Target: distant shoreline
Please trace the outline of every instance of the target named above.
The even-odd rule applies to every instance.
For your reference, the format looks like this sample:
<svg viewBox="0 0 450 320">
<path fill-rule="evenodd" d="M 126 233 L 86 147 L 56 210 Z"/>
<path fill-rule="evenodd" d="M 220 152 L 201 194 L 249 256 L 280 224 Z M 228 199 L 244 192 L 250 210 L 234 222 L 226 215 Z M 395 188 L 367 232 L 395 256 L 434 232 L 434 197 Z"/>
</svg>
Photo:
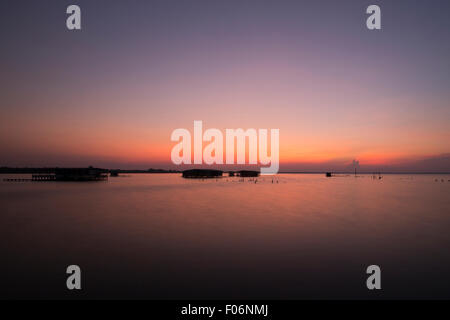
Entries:
<svg viewBox="0 0 450 320">
<path fill-rule="evenodd" d="M 384 172 L 380 171 L 372 172 L 365 171 L 363 172 L 357 172 L 356 175 L 360 175 L 365 174 L 363 175 L 370 174 L 370 175 L 377 174 L 450 174 L 450 172 Z M 328 172 L 330 172 L 334 174 L 340 174 L 355 175 L 355 173 L 353 172 L 343 172 L 335 171 L 305 172 L 286 171 L 284 172 L 280 172 L 277 174 L 324 174 Z"/>
<path fill-rule="evenodd" d="M 54 172 L 56 168 L 65 168 L 63 167 L 43 167 L 39 168 L 17 167 L 0 167 L 0 174 L 27 174 L 46 173 L 50 173 Z M 112 169 L 96 168 L 101 170 L 106 173 L 110 173 L 112 171 L 125 174 L 144 174 L 167 173 L 182 173 L 183 170 L 178 170 L 156 169 L 151 168 L 146 170 L 134 169 Z M 356 172 L 356 175 L 371 174 L 381 174 L 385 175 L 404 174 L 450 174 L 450 172 L 386 172 L 378 171 L 374 172 L 366 171 Z M 281 171 L 277 174 L 324 174 L 330 172 L 334 174 L 338 174 L 355 175 L 355 172 L 345 171 Z M 222 170 L 225 172 L 231 171 L 233 170 Z"/>
<path fill-rule="evenodd" d="M 58 169 L 64 169 L 67 167 L 39 167 L 35 168 L 29 167 L 0 167 L 0 174 L 27 174 L 50 173 L 54 173 Z M 125 169 L 112 169 L 100 168 L 88 167 L 99 170 L 105 173 L 115 172 L 120 173 L 181 173 L 181 171 L 160 169 L 155 169 L 151 168 L 146 170 L 141 170 L 133 169 L 129 170 Z"/>
</svg>

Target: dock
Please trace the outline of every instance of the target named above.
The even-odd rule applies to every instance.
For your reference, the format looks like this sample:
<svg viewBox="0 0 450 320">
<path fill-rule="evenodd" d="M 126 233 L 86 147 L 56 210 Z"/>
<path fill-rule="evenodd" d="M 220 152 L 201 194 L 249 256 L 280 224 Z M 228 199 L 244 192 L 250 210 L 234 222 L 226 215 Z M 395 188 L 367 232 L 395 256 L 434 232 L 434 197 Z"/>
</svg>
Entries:
<svg viewBox="0 0 450 320">
<path fill-rule="evenodd" d="M 2 181 L 15 182 L 30 182 L 28 181 L 37 182 L 62 181 L 103 181 L 108 179 L 107 170 L 90 167 L 88 168 L 55 168 L 53 173 L 40 173 L 32 174 L 32 178 L 6 178 Z"/>
<path fill-rule="evenodd" d="M 52 174 L 33 174 L 32 177 L 31 181 L 56 181 L 56 175 Z"/>
<path fill-rule="evenodd" d="M 56 176 L 53 174 L 33 174 L 31 179 L 29 178 L 7 178 L 3 179 L 3 181 L 12 182 L 21 182 L 40 181 L 56 181 Z"/>
</svg>

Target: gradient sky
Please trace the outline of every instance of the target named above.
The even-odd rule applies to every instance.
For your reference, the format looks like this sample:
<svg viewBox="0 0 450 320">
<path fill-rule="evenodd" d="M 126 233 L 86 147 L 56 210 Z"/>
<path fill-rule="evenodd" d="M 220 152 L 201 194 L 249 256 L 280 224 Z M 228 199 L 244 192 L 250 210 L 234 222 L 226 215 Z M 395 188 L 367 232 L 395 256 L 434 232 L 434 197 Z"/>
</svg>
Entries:
<svg viewBox="0 0 450 320">
<path fill-rule="evenodd" d="M 280 128 L 280 161 L 282 170 L 337 170 L 351 166 L 353 158 L 359 160 L 361 168 L 387 170 L 450 171 L 450 1 L 264 1 L 260 0 L 108 1 L 44 1 L 3 0 L 0 4 L 0 166 L 88 166 L 132 168 L 170 167 L 171 133 L 175 128 L 186 128 L 193 132 L 193 120 L 202 120 L 205 128 Z M 66 6 L 77 3 L 82 9 L 82 31 L 68 31 L 65 26 Z M 382 31 L 368 31 L 365 10 L 369 4 L 378 4 L 382 11 Z"/>
</svg>

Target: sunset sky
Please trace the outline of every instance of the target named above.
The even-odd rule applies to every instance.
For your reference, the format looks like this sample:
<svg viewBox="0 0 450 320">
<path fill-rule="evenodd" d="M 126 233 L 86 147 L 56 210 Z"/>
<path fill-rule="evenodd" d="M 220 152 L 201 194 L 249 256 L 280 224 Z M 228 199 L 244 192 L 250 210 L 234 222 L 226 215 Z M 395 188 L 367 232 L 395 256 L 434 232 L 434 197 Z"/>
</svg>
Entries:
<svg viewBox="0 0 450 320">
<path fill-rule="evenodd" d="M 175 143 L 169 140 L 173 129 L 185 128 L 193 132 L 193 120 L 202 120 L 205 128 L 280 128 L 280 170 L 337 170 L 349 168 L 355 158 L 366 170 L 450 171 L 450 1 L 254 1 L 248 0 L 228 1 L 112 1 L 43 1 L 6 0 L 0 3 L 0 166 L 93 166 L 115 168 L 175 168 L 170 159 L 170 152 Z M 78 4 L 82 11 L 82 31 L 68 31 L 65 25 L 68 4 Z M 382 30 L 369 31 L 366 27 L 366 7 L 377 3 L 382 9 Z"/>
</svg>

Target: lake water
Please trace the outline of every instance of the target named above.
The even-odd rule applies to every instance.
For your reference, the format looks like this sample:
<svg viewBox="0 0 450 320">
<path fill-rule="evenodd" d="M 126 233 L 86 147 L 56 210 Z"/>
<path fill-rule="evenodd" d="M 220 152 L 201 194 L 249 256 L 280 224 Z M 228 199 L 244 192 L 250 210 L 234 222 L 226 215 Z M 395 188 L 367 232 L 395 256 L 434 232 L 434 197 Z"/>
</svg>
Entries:
<svg viewBox="0 0 450 320">
<path fill-rule="evenodd" d="M 0 175 L 1 288 L 0 298 L 202 298 L 206 299 L 259 298 L 285 299 L 318 298 L 450 298 L 450 175 L 384 175 L 382 179 L 374 179 L 369 175 L 326 178 L 323 174 L 280 174 L 272 181 L 272 177 L 260 177 L 257 182 L 227 177 L 205 181 L 184 179 L 178 174 L 136 174 L 113 178 L 105 182 L 80 183 L 62 182 L 3 182 L 9 175 Z M 82 272 L 82 292 L 73 292 L 66 289 L 66 267 L 72 264 L 80 265 Z M 372 264 L 380 265 L 382 291 L 369 291 L 366 287 L 366 267 Z"/>
</svg>

